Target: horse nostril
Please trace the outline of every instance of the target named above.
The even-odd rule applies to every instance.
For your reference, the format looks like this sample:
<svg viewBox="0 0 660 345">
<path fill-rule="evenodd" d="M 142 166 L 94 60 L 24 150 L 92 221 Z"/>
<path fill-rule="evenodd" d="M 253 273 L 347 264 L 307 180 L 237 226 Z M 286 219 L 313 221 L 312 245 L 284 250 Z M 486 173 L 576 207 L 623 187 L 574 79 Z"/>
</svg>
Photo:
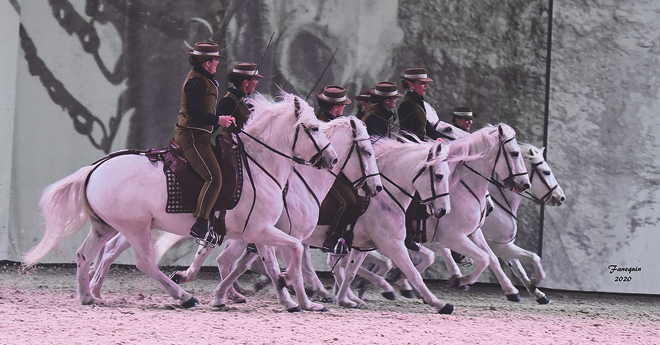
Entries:
<svg viewBox="0 0 660 345">
<path fill-rule="evenodd" d="M 379 192 L 381 192 L 383 188 L 381 185 L 377 185 L 376 187 L 376 191 Z"/>
<path fill-rule="evenodd" d="M 336 158 L 335 157 L 332 161 L 332 163 L 331 163 L 333 166 L 337 164 L 338 163 L 338 159 Z"/>
<path fill-rule="evenodd" d="M 530 184 L 526 183 L 524 183 L 523 186 L 524 189 L 526 190 L 530 188 L 531 187 Z"/>
<path fill-rule="evenodd" d="M 445 209 L 441 209 L 440 213 L 438 217 L 439 218 L 444 217 L 442 216 L 446 215 L 446 211 Z"/>
<path fill-rule="evenodd" d="M 565 201 L 565 197 L 563 195 L 561 198 L 560 196 L 560 201 L 563 202 Z"/>
</svg>

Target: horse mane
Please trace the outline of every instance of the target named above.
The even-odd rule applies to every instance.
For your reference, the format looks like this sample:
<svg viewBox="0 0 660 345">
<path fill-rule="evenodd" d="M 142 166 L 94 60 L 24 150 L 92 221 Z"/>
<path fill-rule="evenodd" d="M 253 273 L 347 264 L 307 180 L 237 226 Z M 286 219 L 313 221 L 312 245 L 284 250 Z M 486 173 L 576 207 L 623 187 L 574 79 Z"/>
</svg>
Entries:
<svg viewBox="0 0 660 345">
<path fill-rule="evenodd" d="M 389 153 L 396 152 L 397 156 L 406 157 L 410 157 L 412 151 L 413 152 L 423 154 L 424 159 L 419 160 L 416 164 L 410 171 L 410 177 L 411 179 L 423 168 L 435 165 L 439 162 L 447 159 L 447 151 L 441 149 L 440 153 L 436 155 L 437 149 L 439 146 L 444 148 L 440 142 L 428 142 L 416 140 L 411 140 L 405 137 L 400 137 L 396 140 L 387 138 L 378 138 L 373 145 L 375 156 L 377 160 Z M 429 151 L 433 151 L 433 157 L 429 160 L 427 159 Z M 372 137 L 372 143 L 375 138 L 376 137 Z"/>
<path fill-rule="evenodd" d="M 360 121 L 354 116 L 341 116 L 328 122 L 321 122 L 321 128 L 326 136 L 326 137 L 330 137 L 337 131 L 343 131 L 352 130 L 350 120 L 354 121 L 356 125 L 356 139 L 361 140 L 370 138 L 365 125 L 360 125 L 361 121 Z"/>
<path fill-rule="evenodd" d="M 314 111 L 308 103 L 299 97 L 287 92 L 280 88 L 278 96 L 273 100 L 268 99 L 260 93 L 256 93 L 249 99 L 245 102 L 253 107 L 250 118 L 245 122 L 244 130 L 248 131 L 254 135 L 258 135 L 268 128 L 273 128 L 271 125 L 273 121 L 279 121 L 278 117 L 288 111 L 295 111 L 294 99 L 297 98 L 300 105 L 299 117 L 293 127 L 301 123 L 307 125 L 318 124 L 318 120 L 314 114 Z"/>
<path fill-rule="evenodd" d="M 497 142 L 499 138 L 497 135 L 493 135 L 493 132 L 498 130 L 496 126 L 488 125 L 476 131 L 470 135 L 452 141 L 448 144 L 449 148 L 449 152 L 448 160 L 450 164 L 451 175 L 449 182 L 450 192 L 452 192 L 460 180 L 468 170 L 462 163 L 479 159 L 489 154 L 489 151 L 498 147 Z"/>
</svg>

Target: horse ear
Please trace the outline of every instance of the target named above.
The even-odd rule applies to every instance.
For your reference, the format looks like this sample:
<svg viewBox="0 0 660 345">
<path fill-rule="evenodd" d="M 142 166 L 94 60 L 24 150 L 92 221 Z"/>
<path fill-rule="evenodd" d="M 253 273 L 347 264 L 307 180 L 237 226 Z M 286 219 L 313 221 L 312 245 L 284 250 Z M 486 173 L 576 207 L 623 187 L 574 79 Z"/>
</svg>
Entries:
<svg viewBox="0 0 660 345">
<path fill-rule="evenodd" d="M 534 156 L 534 152 L 532 148 L 529 149 L 529 154 L 530 156 Z"/>
<path fill-rule="evenodd" d="M 540 150 L 541 155 L 544 156 L 545 156 L 546 147 L 542 147 Z"/>
<path fill-rule="evenodd" d="M 498 125 L 498 128 L 499 136 L 502 137 L 504 136 L 503 129 L 501 125 Z"/>
<path fill-rule="evenodd" d="M 442 144 L 437 144 L 436 151 L 436 156 L 438 156 L 442 150 Z"/>
</svg>

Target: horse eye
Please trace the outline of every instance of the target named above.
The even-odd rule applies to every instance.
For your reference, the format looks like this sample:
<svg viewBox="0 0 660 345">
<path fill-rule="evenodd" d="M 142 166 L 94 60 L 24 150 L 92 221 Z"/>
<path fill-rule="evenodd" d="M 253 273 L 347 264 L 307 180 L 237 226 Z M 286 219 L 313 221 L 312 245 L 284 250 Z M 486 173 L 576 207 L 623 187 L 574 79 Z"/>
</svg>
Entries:
<svg viewBox="0 0 660 345">
<path fill-rule="evenodd" d="M 310 130 L 314 132 L 318 132 L 319 131 L 319 127 L 310 127 Z"/>
<path fill-rule="evenodd" d="M 364 155 L 368 157 L 371 157 L 372 155 L 373 154 L 369 151 L 364 151 Z"/>
<path fill-rule="evenodd" d="M 511 152 L 511 156 L 514 158 L 517 158 L 519 156 L 519 152 L 517 151 L 513 151 L 515 152 Z"/>
<path fill-rule="evenodd" d="M 551 172 L 549 171 L 543 171 L 543 174 L 547 176 L 550 176 L 551 174 Z"/>
<path fill-rule="evenodd" d="M 444 129 L 444 132 L 451 132 L 452 130 L 452 128 L 450 127 L 448 127 Z"/>
<path fill-rule="evenodd" d="M 435 174 L 435 178 L 438 180 L 442 180 L 444 177 L 444 175 L 442 174 Z"/>
</svg>

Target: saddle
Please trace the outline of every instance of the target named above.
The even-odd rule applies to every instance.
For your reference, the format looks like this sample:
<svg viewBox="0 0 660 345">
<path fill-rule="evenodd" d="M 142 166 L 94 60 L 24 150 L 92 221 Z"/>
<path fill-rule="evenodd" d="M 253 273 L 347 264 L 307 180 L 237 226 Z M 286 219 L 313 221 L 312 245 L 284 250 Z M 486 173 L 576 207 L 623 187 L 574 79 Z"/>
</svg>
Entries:
<svg viewBox="0 0 660 345">
<path fill-rule="evenodd" d="M 183 156 L 181 148 L 172 138 L 169 143 L 169 150 L 164 156 L 165 163 L 164 167 L 165 173 L 168 177 L 168 203 L 167 212 L 171 213 L 184 212 L 194 212 L 204 180 L 198 175 Z M 224 136 L 217 135 L 213 149 L 222 173 L 222 188 L 214 206 L 214 210 L 233 209 L 239 201 L 242 188 L 242 169 L 240 155 L 240 150 L 235 150 L 231 140 Z"/>
</svg>

